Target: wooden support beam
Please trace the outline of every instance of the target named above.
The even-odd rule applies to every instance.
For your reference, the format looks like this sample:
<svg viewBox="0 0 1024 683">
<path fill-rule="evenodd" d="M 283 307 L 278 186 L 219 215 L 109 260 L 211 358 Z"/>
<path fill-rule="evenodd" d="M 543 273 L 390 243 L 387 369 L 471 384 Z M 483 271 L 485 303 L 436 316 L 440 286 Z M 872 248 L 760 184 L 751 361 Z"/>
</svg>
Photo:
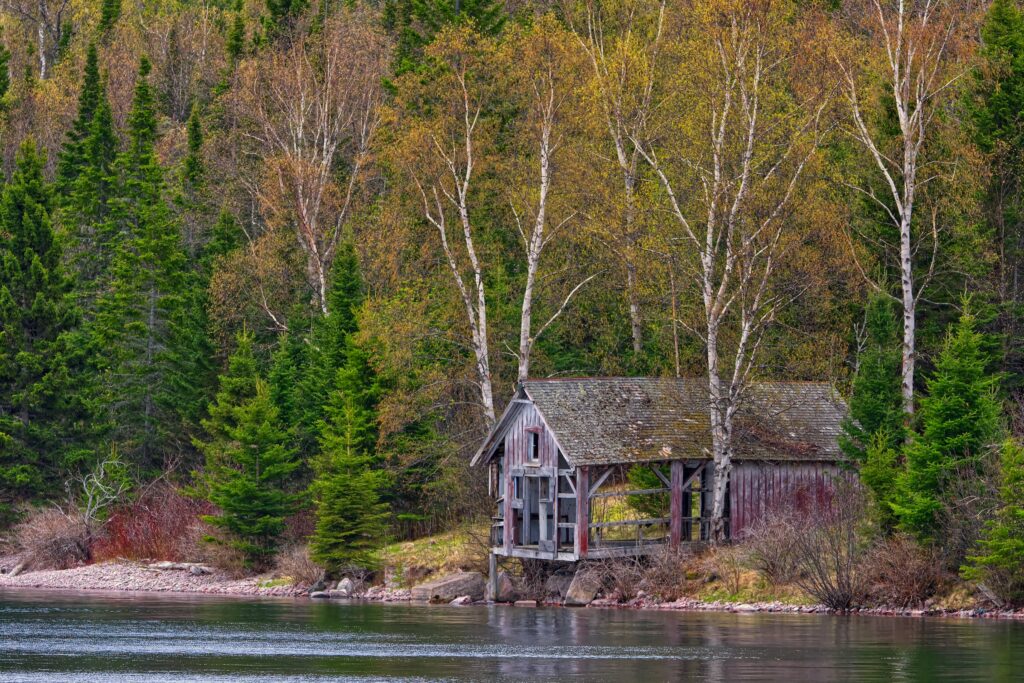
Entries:
<svg viewBox="0 0 1024 683">
<path fill-rule="evenodd" d="M 668 488 L 671 488 L 671 483 L 669 479 L 664 474 L 661 470 L 659 463 L 650 463 L 650 467 L 651 469 L 662 483 Z"/>
<path fill-rule="evenodd" d="M 670 472 L 671 477 L 670 490 L 670 545 L 676 547 L 682 542 L 684 487 L 685 464 L 680 461 L 672 461 Z"/>
<path fill-rule="evenodd" d="M 578 558 L 586 558 L 589 542 L 589 523 L 590 519 L 589 500 L 589 466 L 580 466 L 577 470 L 576 490 L 577 494 L 577 513 L 574 554 Z"/>
<path fill-rule="evenodd" d="M 609 466 L 597 479 L 595 483 L 589 488 L 589 496 L 593 497 L 594 495 L 604 483 L 611 475 L 615 469 L 614 466 Z"/>
</svg>

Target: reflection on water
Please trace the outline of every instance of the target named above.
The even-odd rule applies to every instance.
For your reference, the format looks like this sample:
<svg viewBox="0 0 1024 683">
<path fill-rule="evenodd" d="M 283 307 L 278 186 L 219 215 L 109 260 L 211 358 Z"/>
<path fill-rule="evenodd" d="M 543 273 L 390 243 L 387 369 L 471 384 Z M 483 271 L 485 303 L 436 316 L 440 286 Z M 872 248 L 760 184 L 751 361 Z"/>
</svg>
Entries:
<svg viewBox="0 0 1024 683">
<path fill-rule="evenodd" d="M 495 607 L 437 607 L 400 605 L 315 603 L 286 600 L 247 601 L 227 598 L 0 592 L 0 681 L 195 681 L 446 680 L 737 680 L 835 681 L 856 680 L 1024 681 L 1024 624 L 860 617 L 820 617 L 801 615 L 683 613 Z"/>
</svg>

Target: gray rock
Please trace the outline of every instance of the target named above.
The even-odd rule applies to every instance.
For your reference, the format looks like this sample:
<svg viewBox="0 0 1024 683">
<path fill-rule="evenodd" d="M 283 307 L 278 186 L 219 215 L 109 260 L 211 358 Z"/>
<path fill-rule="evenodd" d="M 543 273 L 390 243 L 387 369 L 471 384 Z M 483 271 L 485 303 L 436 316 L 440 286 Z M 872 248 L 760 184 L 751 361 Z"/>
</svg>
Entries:
<svg viewBox="0 0 1024 683">
<path fill-rule="evenodd" d="M 456 598 L 463 596 L 469 596 L 474 601 L 483 599 L 485 592 L 485 579 L 479 572 L 459 572 L 414 587 L 411 592 L 412 600 L 442 603 L 449 603 Z"/>
<path fill-rule="evenodd" d="M 206 567 L 198 565 L 193 565 L 188 570 L 192 575 L 197 576 L 205 575 L 211 573 L 210 569 Z"/>
<path fill-rule="evenodd" d="M 750 604 L 744 603 L 735 606 L 734 609 L 735 612 L 755 612 L 759 611 L 757 607 Z"/>
<path fill-rule="evenodd" d="M 467 596 L 461 596 L 454 599 L 448 604 L 455 606 L 461 606 L 468 605 L 472 604 L 473 600 L 470 596 L 466 595 Z"/>
<path fill-rule="evenodd" d="M 344 593 L 344 597 L 349 597 L 353 594 L 355 586 L 351 578 L 345 577 L 340 580 L 337 585 L 335 590 Z"/>
<path fill-rule="evenodd" d="M 13 567 L 9 573 L 9 576 L 15 577 L 19 575 L 23 572 L 25 568 L 25 562 L 20 562 Z"/>
<path fill-rule="evenodd" d="M 589 604 L 593 601 L 601 587 L 600 577 L 596 573 L 585 570 L 579 570 L 574 576 L 566 594 L 564 602 L 565 606 L 585 606 Z"/>
<path fill-rule="evenodd" d="M 497 593 L 495 594 L 494 583 L 489 578 L 486 585 L 486 600 L 489 602 L 514 602 L 518 597 L 512 580 L 507 572 L 499 572 L 497 576 Z"/>
<path fill-rule="evenodd" d="M 538 603 L 537 600 L 518 600 L 514 602 L 514 606 L 519 607 L 537 607 Z"/>
<path fill-rule="evenodd" d="M 309 594 L 310 599 L 327 599 L 331 597 L 327 591 L 314 591 Z"/>
<path fill-rule="evenodd" d="M 546 580 L 544 588 L 544 600 L 551 602 L 561 602 L 565 599 L 573 580 L 573 575 L 553 574 Z"/>
</svg>

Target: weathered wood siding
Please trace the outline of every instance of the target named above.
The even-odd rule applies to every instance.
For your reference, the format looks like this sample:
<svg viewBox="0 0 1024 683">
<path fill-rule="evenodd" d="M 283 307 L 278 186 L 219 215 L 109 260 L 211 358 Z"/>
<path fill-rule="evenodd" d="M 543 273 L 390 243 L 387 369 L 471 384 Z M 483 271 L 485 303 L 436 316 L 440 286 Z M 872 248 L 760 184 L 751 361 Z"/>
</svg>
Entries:
<svg viewBox="0 0 1024 683">
<path fill-rule="evenodd" d="M 767 511 L 780 508 L 799 509 L 807 506 L 813 500 L 826 500 L 833 488 L 835 479 L 840 473 L 838 466 L 827 463 L 773 462 L 736 462 L 731 473 L 729 503 L 730 532 L 731 538 L 739 538 L 745 529 L 763 516 Z"/>
<path fill-rule="evenodd" d="M 525 404 L 506 434 L 505 438 L 506 478 L 510 477 L 509 473 L 513 467 L 555 467 L 557 463 L 557 447 L 554 437 L 544 425 L 543 421 L 535 407 L 531 404 Z M 539 430 L 540 437 L 539 441 L 540 455 L 539 463 L 529 463 L 527 460 L 531 430 Z"/>
</svg>

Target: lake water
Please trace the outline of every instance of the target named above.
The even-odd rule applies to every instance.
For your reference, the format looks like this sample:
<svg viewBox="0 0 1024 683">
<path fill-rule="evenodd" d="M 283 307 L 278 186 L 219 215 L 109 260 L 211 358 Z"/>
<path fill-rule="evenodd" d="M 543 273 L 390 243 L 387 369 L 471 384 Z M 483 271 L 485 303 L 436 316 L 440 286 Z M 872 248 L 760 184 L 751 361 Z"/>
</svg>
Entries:
<svg viewBox="0 0 1024 683">
<path fill-rule="evenodd" d="M 589 609 L 536 609 L 501 606 L 471 607 L 327 603 L 293 600 L 244 600 L 227 598 L 0 591 L 0 681 L 194 681 L 456 680 L 611 681 L 714 680 L 855 681 L 1024 681 L 1024 624 L 1007 622 L 766 614 L 682 613 Z"/>
</svg>

